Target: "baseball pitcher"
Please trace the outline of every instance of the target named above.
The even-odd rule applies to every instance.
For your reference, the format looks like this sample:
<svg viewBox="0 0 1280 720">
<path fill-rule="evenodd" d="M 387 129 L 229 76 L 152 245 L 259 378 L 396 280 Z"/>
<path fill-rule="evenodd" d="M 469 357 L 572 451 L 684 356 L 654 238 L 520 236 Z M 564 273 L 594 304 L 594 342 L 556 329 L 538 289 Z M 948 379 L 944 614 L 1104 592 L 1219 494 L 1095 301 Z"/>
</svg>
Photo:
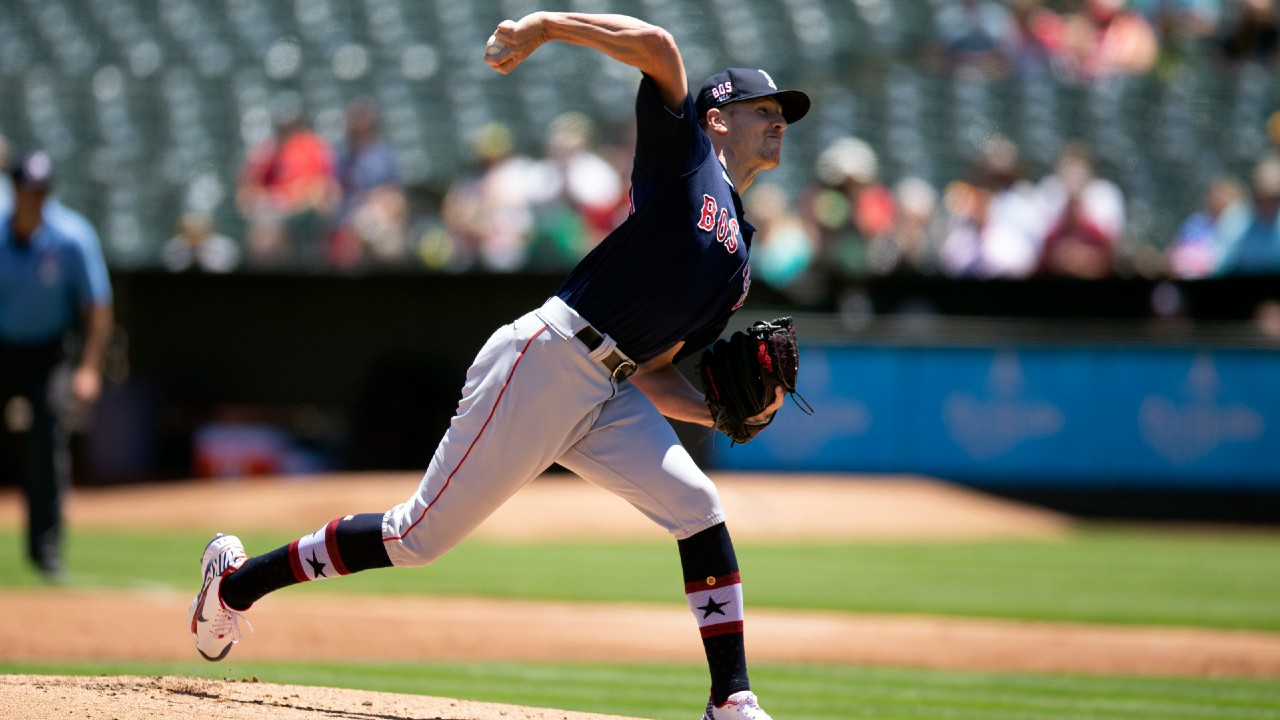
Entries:
<svg viewBox="0 0 1280 720">
<path fill-rule="evenodd" d="M 691 95 L 681 55 L 670 32 L 627 16 L 540 12 L 498 24 L 482 57 L 498 73 L 511 74 L 545 42 L 563 42 L 601 52 L 643 74 L 635 101 L 636 143 L 629 217 L 572 269 L 547 302 L 494 332 L 469 368 L 457 410 L 418 487 L 404 502 L 382 513 L 346 515 L 287 545 L 251 558 L 233 535 L 218 535 L 203 552 L 201 589 L 190 605 L 190 627 L 199 653 L 211 660 L 223 659 L 240 637 L 238 618 L 260 598 L 280 587 L 377 568 L 427 565 L 451 549 L 518 490 L 556 462 L 594 484 L 620 496 L 674 536 L 682 564 L 684 591 L 701 635 L 712 680 L 704 720 L 770 720 L 751 690 L 744 650 L 742 581 L 717 489 L 686 452 L 665 417 L 719 428 L 741 443 L 768 425 L 794 385 L 794 332 L 789 321 L 771 324 L 780 335 L 755 334 L 751 342 L 768 342 L 770 351 L 721 353 L 747 365 L 728 369 L 715 352 L 703 355 L 701 389 L 687 381 L 675 364 L 715 343 L 747 296 L 752 228 L 744 216 L 741 195 L 760 173 L 778 166 L 785 131 L 808 112 L 810 100 L 803 92 L 780 89 L 765 70 L 732 68 L 711 76 Z M 730 401 L 729 394 L 755 393 L 750 402 Z"/>
</svg>

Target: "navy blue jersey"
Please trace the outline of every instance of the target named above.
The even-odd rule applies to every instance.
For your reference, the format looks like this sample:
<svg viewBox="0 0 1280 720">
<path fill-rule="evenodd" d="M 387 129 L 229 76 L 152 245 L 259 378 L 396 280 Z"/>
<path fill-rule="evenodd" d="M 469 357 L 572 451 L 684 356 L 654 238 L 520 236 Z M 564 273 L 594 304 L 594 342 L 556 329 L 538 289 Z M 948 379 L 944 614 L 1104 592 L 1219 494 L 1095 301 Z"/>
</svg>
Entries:
<svg viewBox="0 0 1280 720">
<path fill-rule="evenodd" d="M 643 77 L 636 101 L 637 143 L 631 182 L 631 214 L 570 272 L 556 294 L 602 332 L 609 334 L 630 358 L 640 363 L 666 352 L 679 341 L 686 341 L 676 360 L 707 346 L 723 332 L 731 315 L 743 304 L 750 284 L 749 249 L 754 229 L 743 220 L 742 201 L 695 116 L 693 97 L 687 97 L 679 115 L 671 112 L 662 102 L 651 78 Z"/>
</svg>

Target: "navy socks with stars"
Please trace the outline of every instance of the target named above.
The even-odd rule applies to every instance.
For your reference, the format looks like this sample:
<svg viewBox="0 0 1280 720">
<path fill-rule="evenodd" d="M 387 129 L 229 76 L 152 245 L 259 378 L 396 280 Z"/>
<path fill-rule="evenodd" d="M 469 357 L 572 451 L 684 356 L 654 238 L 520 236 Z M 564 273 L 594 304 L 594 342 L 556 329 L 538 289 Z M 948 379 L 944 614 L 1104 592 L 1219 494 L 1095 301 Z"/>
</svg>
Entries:
<svg viewBox="0 0 1280 720">
<path fill-rule="evenodd" d="M 700 630 L 712 680 L 711 697 L 720 705 L 733 693 L 750 688 L 745 657 L 741 582 L 734 549 L 726 526 L 722 523 L 678 542 L 687 598 Z M 290 585 L 392 565 L 382 541 L 382 514 L 359 514 L 334 520 L 316 532 L 264 554 L 249 558 L 239 569 L 226 577 L 221 586 L 221 597 L 230 609 L 244 611 L 266 594 Z"/>
<path fill-rule="evenodd" d="M 716 704 L 723 704 L 732 693 L 750 688 L 745 657 L 743 626 L 742 592 L 736 557 L 726 526 L 722 523 L 678 542 L 685 583 L 686 596 L 701 632 L 712 680 L 711 695 Z"/>
<path fill-rule="evenodd" d="M 287 586 L 312 580 L 329 578 L 375 568 L 392 566 L 382 539 L 382 513 L 365 513 L 334 520 L 319 530 L 290 544 L 248 559 L 241 568 L 226 577 L 221 586 L 221 596 L 225 604 L 233 610 L 245 610 L 264 595 Z"/>
</svg>

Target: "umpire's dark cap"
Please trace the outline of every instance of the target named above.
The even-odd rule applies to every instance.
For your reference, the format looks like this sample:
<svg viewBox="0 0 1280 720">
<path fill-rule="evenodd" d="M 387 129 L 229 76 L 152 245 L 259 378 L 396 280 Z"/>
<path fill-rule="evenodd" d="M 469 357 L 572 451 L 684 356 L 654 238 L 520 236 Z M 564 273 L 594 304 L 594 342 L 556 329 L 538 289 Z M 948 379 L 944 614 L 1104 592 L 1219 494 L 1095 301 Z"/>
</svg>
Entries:
<svg viewBox="0 0 1280 720">
<path fill-rule="evenodd" d="M 10 167 L 10 176 L 15 189 L 36 189 L 47 188 L 51 186 L 53 177 L 53 169 L 52 162 L 48 154 L 42 151 L 34 151 L 23 155 Z"/>
<path fill-rule="evenodd" d="M 770 75 L 763 70 L 748 68 L 729 68 L 706 79 L 702 85 L 695 102 L 695 107 L 699 120 L 703 119 L 710 108 L 718 108 L 730 103 L 748 99 L 771 96 L 776 98 L 781 105 L 784 119 L 789 123 L 794 123 L 806 115 L 811 105 L 810 98 L 803 92 L 795 90 L 779 90 Z"/>
</svg>

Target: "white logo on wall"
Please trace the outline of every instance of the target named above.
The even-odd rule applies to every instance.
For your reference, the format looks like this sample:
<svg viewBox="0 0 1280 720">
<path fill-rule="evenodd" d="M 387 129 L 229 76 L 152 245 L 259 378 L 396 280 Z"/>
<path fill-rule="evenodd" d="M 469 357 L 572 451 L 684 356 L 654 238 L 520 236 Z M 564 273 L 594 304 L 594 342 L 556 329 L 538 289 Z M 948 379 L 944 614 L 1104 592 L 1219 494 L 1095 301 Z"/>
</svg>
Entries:
<svg viewBox="0 0 1280 720">
<path fill-rule="evenodd" d="M 1017 353 L 1004 350 L 993 359 L 987 378 L 987 393 L 983 397 L 964 391 L 955 391 L 946 396 L 943 405 L 943 421 L 949 437 L 971 457 L 978 460 L 989 460 L 1006 454 L 1027 440 L 1054 436 L 1063 429 L 1065 422 L 1063 411 L 1051 402 L 1022 397 L 1025 391 L 1025 382 Z"/>
<path fill-rule="evenodd" d="M 1143 400 L 1139 409 L 1139 430 L 1145 442 L 1162 457 L 1176 465 L 1200 459 L 1226 443 L 1258 440 L 1265 431 L 1265 420 L 1256 410 L 1239 403 L 1221 405 L 1216 401 L 1220 390 L 1219 376 L 1211 355 L 1205 353 L 1197 356 L 1188 372 L 1184 388 L 1187 398 L 1180 402 L 1172 398 L 1153 394 Z"/>
</svg>

